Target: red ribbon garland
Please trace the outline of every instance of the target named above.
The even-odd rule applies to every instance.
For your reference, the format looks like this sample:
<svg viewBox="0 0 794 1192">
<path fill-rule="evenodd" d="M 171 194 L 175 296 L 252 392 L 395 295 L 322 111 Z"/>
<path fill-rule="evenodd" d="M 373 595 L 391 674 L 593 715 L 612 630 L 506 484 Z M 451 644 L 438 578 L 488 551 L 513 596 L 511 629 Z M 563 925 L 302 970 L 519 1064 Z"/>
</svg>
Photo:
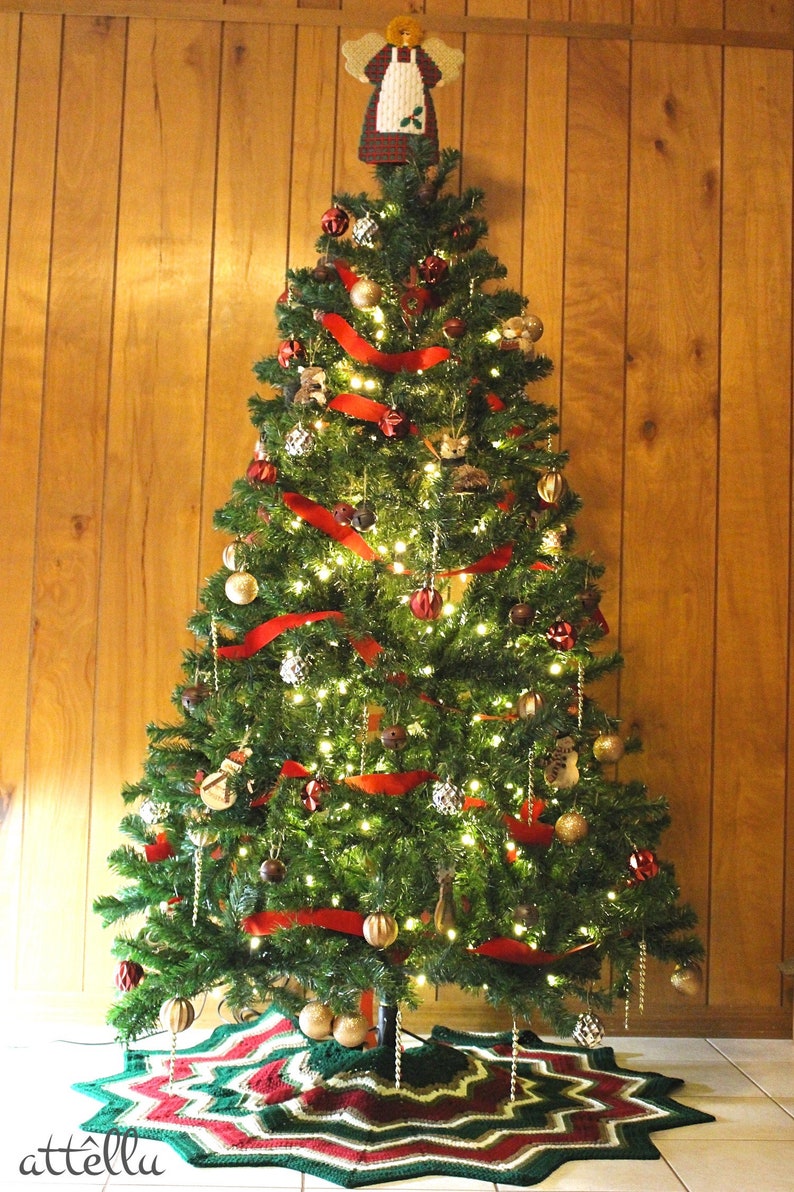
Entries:
<svg viewBox="0 0 794 1192">
<path fill-rule="evenodd" d="M 384 416 L 391 411 L 392 407 L 354 393 L 340 393 L 329 403 L 327 408 L 341 412 L 364 421 L 379 423 Z M 409 424 L 410 433 L 417 434 L 419 430 L 413 422 Z"/>
<path fill-rule="evenodd" d="M 325 312 L 320 319 L 321 324 L 350 356 L 360 363 L 374 367 L 388 373 L 413 372 L 428 369 L 448 359 L 451 354 L 450 349 L 439 346 L 432 346 L 400 353 L 385 353 L 376 348 L 360 336 L 341 315 L 331 312 Z"/>
<path fill-rule="evenodd" d="M 284 491 L 282 498 L 285 505 L 300 518 L 331 537 L 366 561 L 372 561 L 379 557 L 377 553 L 352 526 L 338 524 L 330 511 L 321 505 L 298 493 Z"/>
<path fill-rule="evenodd" d="M 279 929 L 297 926 L 316 926 L 350 935 L 363 936 L 364 917 L 360 912 L 330 908 L 277 911 L 264 911 L 243 919 L 241 926 L 247 934 L 255 936 L 267 936 Z"/>
<path fill-rule="evenodd" d="M 542 965 L 554 963 L 574 953 L 593 946 L 592 942 L 577 946 L 559 954 L 552 954 L 533 948 L 519 940 L 506 937 L 496 937 L 470 949 L 474 953 L 490 957 L 497 960 L 509 963 L 527 965 Z"/>
<path fill-rule="evenodd" d="M 310 623 L 328 619 L 344 621 L 342 612 L 331 610 L 299 614 L 283 614 L 261 624 L 247 633 L 242 644 L 232 646 L 220 647 L 217 652 L 219 657 L 236 660 L 249 658 L 288 629 L 295 628 Z M 367 664 L 371 666 L 383 647 L 370 635 L 359 639 L 349 638 L 351 645 Z"/>
<path fill-rule="evenodd" d="M 429 780 L 437 780 L 438 775 L 433 772 L 422 770 L 416 770 L 399 773 L 375 773 L 348 777 L 344 779 L 345 783 L 358 789 L 368 794 L 383 794 L 393 796 L 400 796 Z"/>
<path fill-rule="evenodd" d="M 262 795 L 251 801 L 250 806 L 255 807 L 264 805 L 275 795 L 278 785 L 282 778 L 304 777 L 307 778 L 311 777 L 311 772 L 298 762 L 289 759 L 284 762 L 273 786 L 269 791 Z"/>
<path fill-rule="evenodd" d="M 165 832 L 157 834 L 155 842 L 148 844 L 144 846 L 144 852 L 147 862 L 154 863 L 175 856 L 175 852 Z"/>
<path fill-rule="evenodd" d="M 520 819 L 505 813 L 501 818 L 516 842 L 524 844 L 534 844 L 549 847 L 554 834 L 554 826 L 538 822 L 541 814 L 545 807 L 543 800 L 536 798 L 533 802 L 532 823 L 529 822 L 529 812 L 528 801 L 525 800 L 520 812 Z M 464 802 L 463 810 L 483 809 L 489 805 L 482 799 L 467 797 Z"/>
<path fill-rule="evenodd" d="M 436 572 L 436 576 L 444 578 L 465 574 L 489 573 L 505 568 L 509 563 L 512 557 L 514 546 L 514 542 L 507 542 L 472 564 L 454 569 Z"/>
</svg>

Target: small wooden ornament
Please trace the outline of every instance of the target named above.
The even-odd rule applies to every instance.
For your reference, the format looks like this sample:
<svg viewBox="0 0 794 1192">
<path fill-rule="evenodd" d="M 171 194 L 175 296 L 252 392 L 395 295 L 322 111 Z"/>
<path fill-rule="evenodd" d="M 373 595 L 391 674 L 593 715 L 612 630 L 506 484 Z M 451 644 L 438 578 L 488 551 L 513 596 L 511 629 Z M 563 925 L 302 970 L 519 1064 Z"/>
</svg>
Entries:
<svg viewBox="0 0 794 1192">
<path fill-rule="evenodd" d="M 181 997 L 174 997 L 166 1001 L 161 1008 L 159 1016 L 162 1028 L 173 1034 L 180 1033 L 188 1029 L 192 1024 L 195 1018 L 195 1009 L 191 1000 Z"/>
<path fill-rule="evenodd" d="M 397 938 L 399 929 L 396 920 L 390 915 L 382 911 L 378 911 L 371 914 L 366 917 L 363 924 L 363 934 L 366 941 L 372 948 L 386 948 L 393 944 Z"/>
</svg>

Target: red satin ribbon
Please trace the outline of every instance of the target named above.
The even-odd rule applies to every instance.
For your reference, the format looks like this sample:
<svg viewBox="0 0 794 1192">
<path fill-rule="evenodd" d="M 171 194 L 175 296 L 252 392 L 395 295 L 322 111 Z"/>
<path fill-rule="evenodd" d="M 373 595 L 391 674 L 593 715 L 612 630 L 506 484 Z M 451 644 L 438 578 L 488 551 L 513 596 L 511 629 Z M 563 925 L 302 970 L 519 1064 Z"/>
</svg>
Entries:
<svg viewBox="0 0 794 1192">
<path fill-rule="evenodd" d="M 359 279 L 357 275 L 341 260 L 334 260 L 332 264 L 345 288 L 349 292 Z"/>
<path fill-rule="evenodd" d="M 246 933 L 255 936 L 267 936 L 279 929 L 297 926 L 316 926 L 350 935 L 363 936 L 363 928 L 364 916 L 358 912 L 331 908 L 261 912 L 243 919 L 241 926 Z"/>
<path fill-rule="evenodd" d="M 220 647 L 217 652 L 219 657 L 236 660 L 249 658 L 288 629 L 295 628 L 310 623 L 328 619 L 344 621 L 342 612 L 331 610 L 300 614 L 283 614 L 259 625 L 246 634 L 243 643 L 235 646 Z M 349 638 L 352 646 L 368 665 L 372 665 L 378 654 L 383 648 L 375 639 L 368 635 L 358 639 Z"/>
<path fill-rule="evenodd" d="M 475 562 L 466 566 L 455 569 L 436 572 L 437 577 L 450 577 L 465 574 L 488 573 L 502 569 L 508 565 L 512 557 L 514 546 L 513 541 L 504 544 Z"/>
<path fill-rule="evenodd" d="M 545 806 L 544 801 L 536 797 L 533 801 L 532 823 L 529 822 L 529 814 L 528 801 L 524 800 L 519 819 L 506 813 L 502 815 L 502 821 L 510 832 L 516 843 L 541 845 L 546 847 L 550 844 L 554 834 L 554 826 L 537 822 Z M 463 810 L 482 809 L 488 806 L 487 802 L 482 799 L 467 797 L 464 802 Z"/>
<path fill-rule="evenodd" d="M 147 861 L 152 863 L 164 860 L 169 858 L 175 856 L 175 852 L 166 834 L 160 832 L 156 837 L 155 842 L 144 846 L 144 851 Z"/>
<path fill-rule="evenodd" d="M 400 353 L 385 353 L 376 348 L 360 336 L 341 315 L 331 312 L 327 312 L 322 315 L 321 324 L 350 356 L 360 363 L 374 367 L 388 373 L 413 372 L 428 369 L 448 359 L 451 354 L 450 349 L 439 346 L 432 346 Z"/>
<path fill-rule="evenodd" d="M 290 759 L 284 762 L 273 786 L 269 791 L 253 800 L 250 804 L 251 807 L 257 807 L 265 804 L 275 795 L 278 785 L 282 778 L 303 777 L 310 778 L 312 773 L 299 763 Z"/>
<path fill-rule="evenodd" d="M 541 965 L 550 964 L 576 952 L 593 946 L 591 942 L 575 947 L 559 954 L 553 954 L 533 948 L 519 940 L 506 937 L 496 937 L 470 949 L 475 953 L 513 964 L 532 965 Z"/>
<path fill-rule="evenodd" d="M 358 789 L 368 794 L 383 794 L 393 796 L 400 796 L 429 780 L 437 780 L 438 775 L 433 772 L 422 770 L 400 773 L 375 773 L 348 777 L 344 779 L 345 783 Z"/>
<path fill-rule="evenodd" d="M 327 408 L 342 412 L 350 416 L 365 421 L 379 423 L 383 416 L 391 410 L 390 406 L 353 393 L 340 393 L 329 403 Z M 410 423 L 410 433 L 417 434 L 419 430 L 414 423 Z"/>
<path fill-rule="evenodd" d="M 337 523 L 330 511 L 319 504 L 297 493 L 284 491 L 282 498 L 285 505 L 300 518 L 331 537 L 366 561 L 372 561 L 380 556 L 373 549 L 353 527 Z"/>
</svg>

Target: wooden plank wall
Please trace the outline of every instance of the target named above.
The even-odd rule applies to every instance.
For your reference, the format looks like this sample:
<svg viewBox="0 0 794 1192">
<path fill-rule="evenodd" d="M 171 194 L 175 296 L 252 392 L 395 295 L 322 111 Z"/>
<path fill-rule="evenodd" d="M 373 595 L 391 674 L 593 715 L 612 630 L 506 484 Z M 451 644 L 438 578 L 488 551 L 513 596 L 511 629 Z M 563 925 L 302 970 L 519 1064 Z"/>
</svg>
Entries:
<svg viewBox="0 0 794 1192">
<path fill-rule="evenodd" d="M 9 1013 L 100 1021 L 112 988 L 108 941 L 89 910 L 93 895 L 111 887 L 104 858 L 116 839 L 121 781 L 138 776 L 146 722 L 166 715 L 199 585 L 221 560 L 211 516 L 250 456 L 250 363 L 276 343 L 272 309 L 287 265 L 312 261 L 319 217 L 336 189 L 371 189 L 371 172 L 355 156 L 368 91 L 343 70 L 339 43 L 385 23 L 396 9 L 348 0 L 270 0 L 242 5 L 184 0 L 0 2 L 0 538 L 3 562 L 0 793 L 14 791 L 0 833 L 0 979 Z M 538 395 L 559 405 L 571 480 L 586 502 L 578 526 L 582 548 L 607 563 L 605 613 L 628 665 L 600 694 L 646 741 L 636 771 L 671 800 L 674 822 L 664 845 L 700 915 L 709 956 L 703 999 L 683 1002 L 654 969 L 645 1017 L 631 1021 L 636 1033 L 786 1034 L 792 1002 L 776 966 L 794 953 L 790 702 L 792 593 L 791 527 L 793 3 L 732 0 L 424 0 L 427 27 L 466 51 L 464 79 L 437 95 L 443 143 L 463 148 L 462 182 L 487 189 L 492 245 L 547 326 L 543 345 L 558 367 Z M 448 989 L 416 1019 L 489 1024 L 490 1018 Z"/>
</svg>

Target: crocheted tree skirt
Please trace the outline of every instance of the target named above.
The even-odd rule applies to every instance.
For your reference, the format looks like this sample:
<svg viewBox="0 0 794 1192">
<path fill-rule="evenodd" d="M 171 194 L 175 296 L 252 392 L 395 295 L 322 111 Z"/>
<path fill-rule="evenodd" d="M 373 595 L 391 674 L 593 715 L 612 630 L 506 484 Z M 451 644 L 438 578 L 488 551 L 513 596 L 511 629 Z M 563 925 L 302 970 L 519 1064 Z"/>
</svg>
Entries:
<svg viewBox="0 0 794 1192">
<path fill-rule="evenodd" d="M 537 1184 L 568 1159 L 659 1158 L 649 1132 L 713 1120 L 709 1115 L 676 1103 L 666 1094 L 682 1082 L 657 1074 L 619 1068 L 612 1049 L 547 1044 L 529 1030 L 521 1032 L 512 1101 L 510 1034 L 470 1034 L 436 1027 L 427 1042 L 403 1051 L 398 1088 L 395 1079 L 395 1054 L 383 1047 L 351 1052 L 332 1041 L 311 1044 L 293 1022 L 271 1009 L 252 1023 L 217 1028 L 206 1042 L 176 1053 L 171 1082 L 168 1051 L 128 1050 L 123 1073 L 73 1086 L 105 1104 L 82 1128 L 88 1132 L 135 1131 L 140 1138 L 163 1140 L 196 1167 L 265 1166 L 295 1168 L 347 1187 L 431 1175 L 446 1175 L 525 1185 Z"/>
</svg>

